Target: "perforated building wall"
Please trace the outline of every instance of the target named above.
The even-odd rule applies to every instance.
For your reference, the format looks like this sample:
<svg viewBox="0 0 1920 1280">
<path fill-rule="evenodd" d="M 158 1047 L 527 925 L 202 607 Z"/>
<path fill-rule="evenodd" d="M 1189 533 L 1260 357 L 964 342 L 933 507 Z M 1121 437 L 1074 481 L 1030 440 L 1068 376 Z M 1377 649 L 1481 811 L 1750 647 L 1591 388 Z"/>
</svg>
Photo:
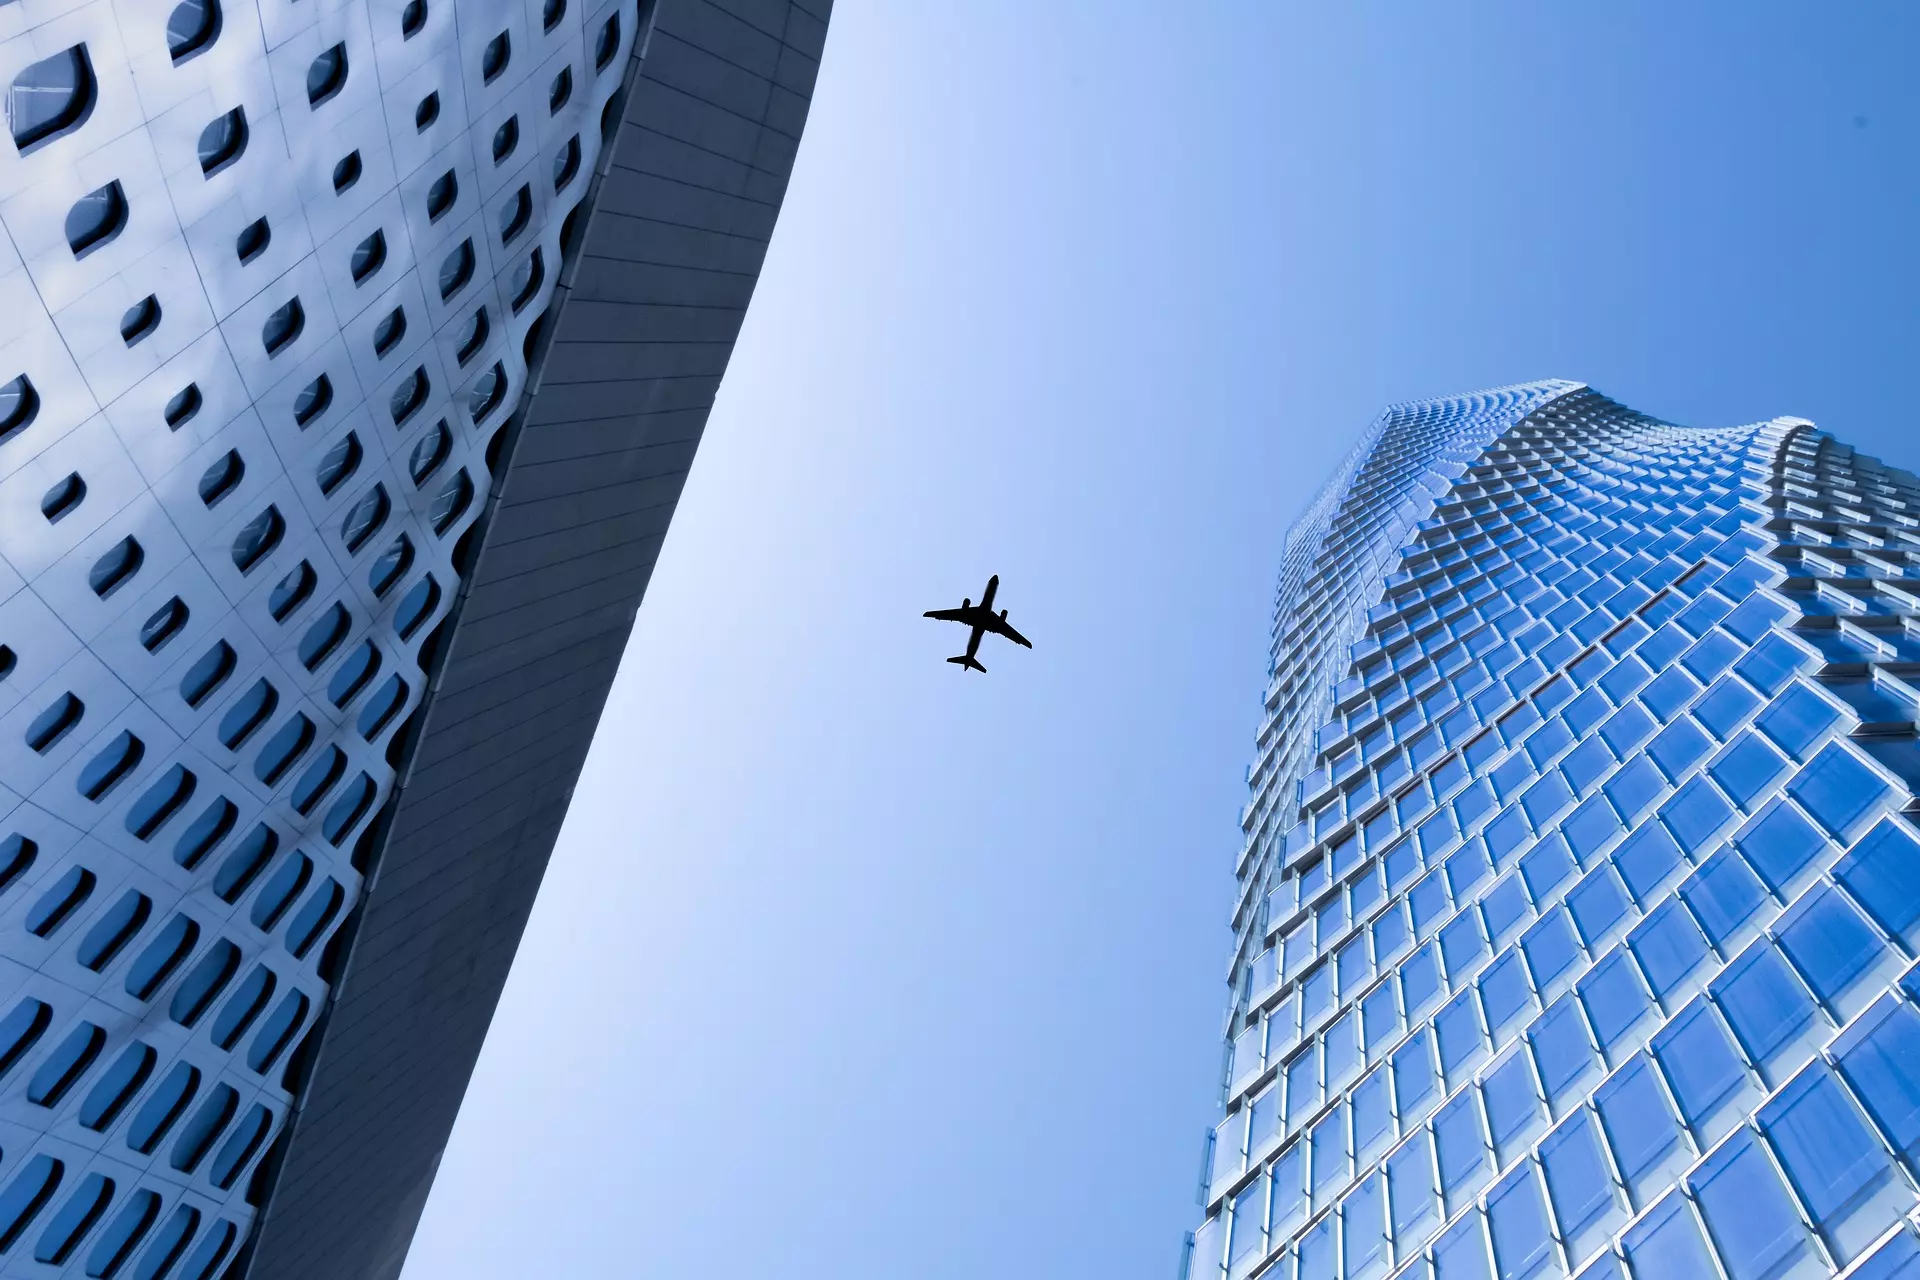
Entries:
<svg viewBox="0 0 1920 1280">
<path fill-rule="evenodd" d="M 774 0 L 22 0 L 0 6 L 0 66 L 10 137 L 0 148 L 0 799 L 0 1274 L 162 1277 L 397 1274 L 770 235 L 817 70 L 827 6 Z"/>
<path fill-rule="evenodd" d="M 1791 418 L 1729 430 L 1690 430 L 1644 417 L 1572 383 L 1547 383 L 1389 410 L 1290 537 L 1276 612 L 1274 660 L 1241 858 L 1220 1122 L 1208 1142 L 1204 1219 L 1184 1263 L 1193 1280 L 1523 1277 L 1892 1276 L 1920 1266 L 1920 1010 L 1920 838 L 1913 825 L 1920 701 L 1920 485 Z"/>
</svg>

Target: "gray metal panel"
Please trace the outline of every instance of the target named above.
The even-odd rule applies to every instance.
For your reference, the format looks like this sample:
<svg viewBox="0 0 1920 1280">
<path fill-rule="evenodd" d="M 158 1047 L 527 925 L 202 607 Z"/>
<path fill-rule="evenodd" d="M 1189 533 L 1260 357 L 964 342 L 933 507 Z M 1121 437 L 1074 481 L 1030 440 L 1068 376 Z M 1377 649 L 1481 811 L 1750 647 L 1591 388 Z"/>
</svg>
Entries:
<svg viewBox="0 0 1920 1280">
<path fill-rule="evenodd" d="M 359 924 L 245 1274 L 260 1280 L 391 1277 L 399 1273 L 744 312 L 783 195 L 824 39 L 828 0 L 661 0 L 567 296 L 485 530 L 370 881 Z"/>
</svg>

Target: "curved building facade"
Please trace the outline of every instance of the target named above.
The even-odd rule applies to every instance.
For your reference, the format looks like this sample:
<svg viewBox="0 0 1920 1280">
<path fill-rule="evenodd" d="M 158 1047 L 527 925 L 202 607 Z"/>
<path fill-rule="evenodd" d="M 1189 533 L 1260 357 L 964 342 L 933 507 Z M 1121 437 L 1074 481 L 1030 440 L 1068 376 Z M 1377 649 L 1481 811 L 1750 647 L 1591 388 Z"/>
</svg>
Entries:
<svg viewBox="0 0 1920 1280">
<path fill-rule="evenodd" d="M 1580 385 L 1553 381 L 1389 410 L 1289 535 L 1276 608 L 1272 665 L 1240 863 L 1220 1120 L 1209 1142 L 1202 1223 L 1185 1258 L 1189 1280 L 1303 1280 L 1893 1276 L 1920 1274 L 1920 968 L 1920 835 L 1912 821 L 1920 778 L 1920 484 L 1793 418 L 1720 431 L 1682 428 L 1637 414 Z"/>
<path fill-rule="evenodd" d="M 765 252 L 790 171 L 824 42 L 827 0 L 25 0 L 0 7 L 0 67 L 10 136 L 0 148 L 0 901 L 0 1275 L 164 1278 L 397 1275 Z"/>
</svg>

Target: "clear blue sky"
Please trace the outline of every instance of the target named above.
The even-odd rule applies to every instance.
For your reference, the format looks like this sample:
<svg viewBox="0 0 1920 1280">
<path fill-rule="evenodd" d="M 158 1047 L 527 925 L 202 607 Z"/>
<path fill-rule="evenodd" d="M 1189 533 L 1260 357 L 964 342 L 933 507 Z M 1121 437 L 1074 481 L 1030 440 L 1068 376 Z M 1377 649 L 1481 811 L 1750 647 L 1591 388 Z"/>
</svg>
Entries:
<svg viewBox="0 0 1920 1280">
<path fill-rule="evenodd" d="M 543 1276 L 873 1280 L 1171 1280 L 1214 1104 L 1231 877 L 1282 529 L 1361 428 L 1385 403 L 1550 376 L 1582 380 L 1648 413 L 1705 426 L 1799 413 L 1891 461 L 1920 465 L 1911 393 L 1920 315 L 1920 94 L 1912 73 L 1918 10 L 1891 4 L 1340 4 L 841 0 L 795 178 L 757 295 L 410 1259 L 407 1280 Z M 959 630 L 921 620 L 995 574 L 1032 653 L 988 642 L 985 678 L 945 665 Z"/>
</svg>

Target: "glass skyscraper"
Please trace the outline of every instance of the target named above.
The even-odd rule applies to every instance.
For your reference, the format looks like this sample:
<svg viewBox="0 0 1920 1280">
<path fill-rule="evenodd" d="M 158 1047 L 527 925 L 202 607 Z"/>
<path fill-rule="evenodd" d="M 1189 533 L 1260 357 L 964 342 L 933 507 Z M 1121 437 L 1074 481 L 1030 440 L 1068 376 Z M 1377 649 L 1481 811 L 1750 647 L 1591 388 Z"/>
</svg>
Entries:
<svg viewBox="0 0 1920 1280">
<path fill-rule="evenodd" d="M 0 541 L 0 1276 L 180 1280 L 378 1280 L 398 1274 L 759 271 L 792 168 L 824 42 L 829 0 L 0 0 Z"/>
<path fill-rule="evenodd" d="M 1731 429 L 1688 429 L 1648 418 L 1578 384 L 1548 382 L 1392 409 L 1379 418 L 1288 537 L 1276 608 L 1270 674 L 1240 858 L 1220 1119 L 1208 1145 L 1201 1224 L 1185 1258 L 1189 1280 L 1594 1277 L 1670 1280 L 1920 1276 L 1920 837 L 1911 821 L 1920 780 L 1920 483 L 1794 418 Z"/>
</svg>

